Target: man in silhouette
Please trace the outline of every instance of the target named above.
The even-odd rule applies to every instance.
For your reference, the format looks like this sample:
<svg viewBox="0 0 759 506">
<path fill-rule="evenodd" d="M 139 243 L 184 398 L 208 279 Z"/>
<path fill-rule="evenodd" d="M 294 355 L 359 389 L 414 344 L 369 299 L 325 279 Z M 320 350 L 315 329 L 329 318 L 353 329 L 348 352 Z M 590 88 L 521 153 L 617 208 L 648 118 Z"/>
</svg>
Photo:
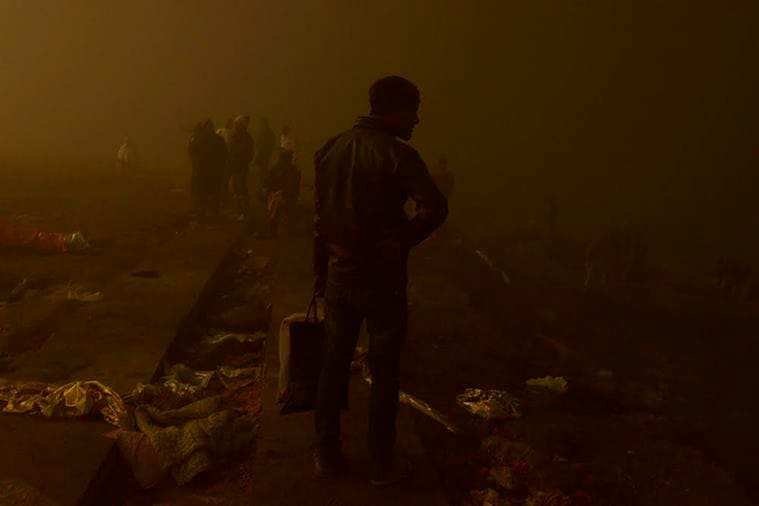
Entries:
<svg viewBox="0 0 759 506">
<path fill-rule="evenodd" d="M 407 144 L 418 121 L 419 91 L 411 82 L 397 75 L 377 80 L 370 88 L 370 115 L 359 118 L 353 128 L 329 140 L 315 155 L 315 229 L 314 258 L 316 294 L 326 296 L 324 360 L 319 383 L 315 420 L 316 437 L 315 470 L 318 477 L 330 477 L 340 474 L 345 468 L 340 446 L 340 409 L 346 398 L 351 363 L 361 324 L 365 320 L 370 339 L 368 363 L 372 379 L 369 414 L 369 448 L 372 461 L 371 482 L 376 485 L 387 485 L 403 479 L 408 473 L 408 465 L 396 457 L 394 450 L 399 389 L 400 355 L 406 332 L 407 316 L 407 257 L 410 249 L 425 240 L 447 217 L 447 201 L 437 188 L 418 152 Z M 404 203 L 410 198 L 415 202 L 417 213 L 410 220 L 404 212 Z"/>
<path fill-rule="evenodd" d="M 255 138 L 256 146 L 254 163 L 257 173 L 259 197 L 263 197 L 265 183 L 270 164 L 271 158 L 276 148 L 276 141 L 274 132 L 270 126 L 267 118 L 262 118 L 257 129 Z"/>
<path fill-rule="evenodd" d="M 232 130 L 229 135 L 228 145 L 229 159 L 228 164 L 233 186 L 240 221 L 249 218 L 249 214 L 250 204 L 248 186 L 248 178 L 249 168 L 254 156 L 254 141 L 248 130 L 250 120 L 248 116 L 239 116 L 234 120 Z"/>
<path fill-rule="evenodd" d="M 194 214 L 199 217 L 216 217 L 218 213 L 221 188 L 227 161 L 227 148 L 222 138 L 216 134 L 211 120 L 206 120 L 195 127 L 189 142 L 188 150 L 192 166 L 191 188 L 192 192 Z"/>
</svg>

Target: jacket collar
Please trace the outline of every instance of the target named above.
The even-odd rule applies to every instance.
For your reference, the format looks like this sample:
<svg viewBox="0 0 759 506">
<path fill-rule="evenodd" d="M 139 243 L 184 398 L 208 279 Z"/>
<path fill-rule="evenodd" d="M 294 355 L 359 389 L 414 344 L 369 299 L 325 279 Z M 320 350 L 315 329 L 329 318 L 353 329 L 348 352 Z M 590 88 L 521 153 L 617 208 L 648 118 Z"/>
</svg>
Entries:
<svg viewBox="0 0 759 506">
<path fill-rule="evenodd" d="M 381 118 L 376 116 L 361 116 L 357 118 L 353 128 L 361 128 L 379 130 L 394 136 L 396 135 L 391 125 Z"/>
</svg>

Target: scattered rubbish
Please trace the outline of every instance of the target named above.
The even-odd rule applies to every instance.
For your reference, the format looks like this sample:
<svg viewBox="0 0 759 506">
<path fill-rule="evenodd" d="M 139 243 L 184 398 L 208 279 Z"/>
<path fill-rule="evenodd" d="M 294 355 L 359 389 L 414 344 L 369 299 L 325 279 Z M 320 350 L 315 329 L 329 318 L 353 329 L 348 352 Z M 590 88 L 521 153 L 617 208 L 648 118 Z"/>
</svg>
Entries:
<svg viewBox="0 0 759 506">
<path fill-rule="evenodd" d="M 196 371 L 183 364 L 176 364 L 170 368 L 169 374 L 161 379 L 162 384 L 181 397 L 197 397 L 203 393 L 208 387 L 215 374 L 214 371 Z"/>
<path fill-rule="evenodd" d="M 507 466 L 493 466 L 489 472 L 488 479 L 496 483 L 505 490 L 510 491 L 519 488 L 519 480 L 513 471 Z"/>
<path fill-rule="evenodd" d="M 162 467 L 156 450 L 152 445 L 146 434 L 135 431 L 129 431 L 120 429 L 106 435 L 115 439 L 121 453 L 130 468 L 135 479 L 142 489 L 147 489 L 151 488 L 159 483 L 166 473 Z"/>
<path fill-rule="evenodd" d="M 464 393 L 457 396 L 457 403 L 466 409 L 471 413 L 486 420 L 498 420 L 515 419 L 522 416 L 519 399 L 505 391 L 499 390 L 485 390 L 477 388 L 466 389 Z"/>
<path fill-rule="evenodd" d="M 160 409 L 174 409 L 193 401 L 193 397 L 187 394 L 183 396 L 165 385 L 145 384 L 139 382 L 131 392 L 123 396 L 124 402 L 134 405 L 149 404 Z"/>
<path fill-rule="evenodd" d="M 454 424 L 443 414 L 433 408 L 426 402 L 401 390 L 399 393 L 399 402 L 407 405 L 441 424 L 447 430 L 452 433 L 460 433 L 459 428 Z M 356 354 L 352 366 L 361 369 L 363 378 L 370 386 L 372 382 L 371 374 L 366 359 L 369 357 L 367 351 L 360 347 L 357 347 Z"/>
<path fill-rule="evenodd" d="M 534 453 L 530 446 L 522 442 L 510 440 L 498 435 L 493 435 L 484 439 L 482 443 L 482 451 L 491 458 L 490 459 L 498 464 L 510 466 L 515 473 L 522 474 L 528 472 L 530 467 L 530 462 L 533 457 Z"/>
<path fill-rule="evenodd" d="M 478 490 L 474 490 L 469 493 L 472 499 L 477 506 L 503 506 L 507 504 L 497 491 L 488 487 L 487 489 Z"/>
<path fill-rule="evenodd" d="M 236 452 L 249 445 L 255 436 L 256 426 L 249 417 L 239 415 L 235 410 L 224 409 L 221 397 L 208 397 L 174 410 L 163 411 L 150 406 L 138 406 L 134 412 L 138 428 L 144 433 L 157 453 L 161 468 L 169 471 L 178 485 L 184 485 L 200 473 L 210 468 L 221 459 Z"/>
<path fill-rule="evenodd" d="M 546 377 L 529 379 L 526 381 L 526 385 L 530 387 L 544 388 L 557 393 L 565 393 L 568 388 L 567 381 L 562 377 L 544 376 Z"/>
<path fill-rule="evenodd" d="M 245 412 L 249 415 L 254 417 L 259 415 L 263 408 L 263 385 L 259 383 L 253 386 L 249 386 L 235 391 L 230 391 L 233 393 L 232 398 L 234 405 Z"/>
<path fill-rule="evenodd" d="M 217 370 L 217 374 L 222 384 L 229 390 L 238 390 L 260 379 L 261 375 L 261 367 L 234 368 L 227 366 L 220 366 Z"/>
<path fill-rule="evenodd" d="M 67 246 L 66 251 L 73 252 L 79 252 L 87 250 L 91 247 L 89 243 L 81 232 L 74 232 L 65 236 L 65 242 Z"/>
<path fill-rule="evenodd" d="M 262 303 L 254 300 L 253 302 L 232 308 L 221 313 L 221 319 L 225 328 L 236 330 L 260 330 L 267 329 L 270 321 L 271 307 L 270 303 Z"/>
<path fill-rule="evenodd" d="M 76 381 L 59 386 L 55 386 L 37 382 L 17 383 L 12 383 L 0 386 L 0 404 L 4 404 L 2 411 L 7 413 L 30 414 L 40 414 L 48 418 L 75 417 L 88 416 L 98 411 L 108 423 L 117 426 L 125 425 L 128 417 L 124 403 L 120 396 L 110 388 L 97 381 Z"/>
<path fill-rule="evenodd" d="M 13 478 L 15 479 L 0 479 L 0 504 L 5 505 L 24 505 L 47 506 L 55 506 L 60 503 L 49 498 L 36 488 L 26 482 Z"/>
<path fill-rule="evenodd" d="M 159 278 L 162 274 L 158 271 L 154 270 L 139 270 L 131 273 L 131 277 L 135 277 L 151 279 Z"/>
<path fill-rule="evenodd" d="M 500 277 L 504 284 L 509 285 L 511 284 L 511 280 L 507 274 L 502 270 L 496 267 L 492 261 L 485 253 L 480 250 L 475 250 L 475 252 L 478 256 L 489 268 L 497 273 Z"/>
<path fill-rule="evenodd" d="M 565 495 L 561 491 L 555 490 L 546 492 L 540 491 L 533 492 L 527 499 L 524 504 L 526 506 L 571 506 L 573 502 L 571 498 Z"/>
<path fill-rule="evenodd" d="M 67 294 L 67 299 L 76 301 L 89 303 L 94 302 L 98 302 L 102 300 L 104 296 L 102 292 L 98 291 L 89 292 L 80 287 L 73 286 L 68 289 Z"/>
<path fill-rule="evenodd" d="M 204 336 L 199 343 L 187 349 L 182 350 L 183 362 L 196 368 L 213 369 L 220 364 L 239 367 L 243 367 L 253 361 L 261 355 L 267 336 L 265 332 L 247 333 L 236 333 L 212 331 L 210 335 Z"/>
<path fill-rule="evenodd" d="M 215 346 L 227 343 L 232 343 L 236 342 L 240 344 L 257 343 L 261 343 L 266 339 L 266 334 L 262 332 L 258 332 L 254 334 L 236 333 L 217 333 L 204 338 L 204 342 L 210 345 Z"/>
<path fill-rule="evenodd" d="M 33 228 L 27 228 L 6 222 L 0 222 L 0 246 L 28 249 L 43 252 L 56 252 L 61 253 L 82 251 L 89 248 L 89 244 L 81 232 L 68 233 L 50 232 L 46 232 Z"/>
<path fill-rule="evenodd" d="M 15 286 L 8 296 L 5 302 L 14 302 L 21 299 L 27 291 L 28 285 L 28 280 L 29 279 L 25 278 Z"/>
</svg>

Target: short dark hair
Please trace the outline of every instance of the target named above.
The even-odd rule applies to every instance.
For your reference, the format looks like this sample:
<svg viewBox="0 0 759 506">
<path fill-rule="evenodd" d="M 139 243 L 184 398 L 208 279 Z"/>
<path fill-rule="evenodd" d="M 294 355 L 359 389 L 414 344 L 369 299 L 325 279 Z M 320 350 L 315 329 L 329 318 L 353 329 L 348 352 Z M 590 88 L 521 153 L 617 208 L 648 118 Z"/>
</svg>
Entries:
<svg viewBox="0 0 759 506">
<path fill-rule="evenodd" d="M 387 114 L 400 111 L 409 110 L 416 110 L 420 102 L 420 93 L 418 89 L 411 81 L 399 76 L 387 76 L 376 81 L 369 89 L 369 97 L 371 114 Z"/>
</svg>

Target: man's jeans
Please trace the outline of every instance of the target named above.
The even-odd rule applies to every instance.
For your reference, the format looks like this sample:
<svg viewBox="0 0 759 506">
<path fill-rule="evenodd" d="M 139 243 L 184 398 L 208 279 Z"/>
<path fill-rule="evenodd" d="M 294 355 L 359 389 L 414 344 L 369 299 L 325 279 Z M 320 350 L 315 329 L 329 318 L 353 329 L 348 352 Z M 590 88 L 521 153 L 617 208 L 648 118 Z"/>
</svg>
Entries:
<svg viewBox="0 0 759 506">
<path fill-rule="evenodd" d="M 370 340 L 368 360 L 372 378 L 370 399 L 368 441 L 370 454 L 375 466 L 386 466 L 393 460 L 400 381 L 400 355 L 405 337 L 407 322 L 407 304 L 405 288 L 374 287 L 364 283 L 338 283 L 329 284 L 326 291 L 326 309 L 325 322 L 326 336 L 323 365 L 319 383 L 315 421 L 317 440 L 317 451 L 325 452 L 340 451 L 340 408 L 347 396 L 350 368 L 362 321 L 365 321 Z"/>
</svg>

